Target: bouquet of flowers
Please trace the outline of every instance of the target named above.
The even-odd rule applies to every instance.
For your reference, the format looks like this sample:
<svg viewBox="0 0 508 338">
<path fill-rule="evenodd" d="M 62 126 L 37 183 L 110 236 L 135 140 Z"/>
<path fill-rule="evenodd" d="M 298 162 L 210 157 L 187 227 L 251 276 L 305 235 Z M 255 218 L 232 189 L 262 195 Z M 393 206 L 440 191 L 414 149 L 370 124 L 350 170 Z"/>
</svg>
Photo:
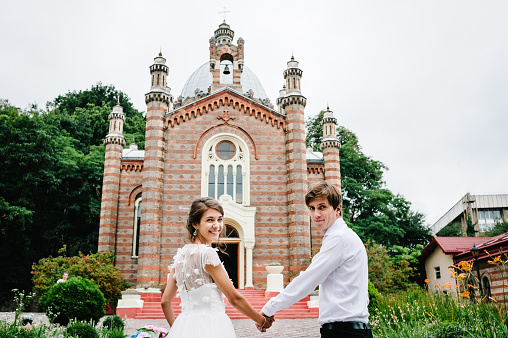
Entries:
<svg viewBox="0 0 508 338">
<path fill-rule="evenodd" d="M 157 327 L 152 325 L 148 325 L 138 329 L 137 330 L 134 334 L 129 337 L 131 338 L 164 338 L 168 335 L 168 330 L 163 328 Z"/>
</svg>

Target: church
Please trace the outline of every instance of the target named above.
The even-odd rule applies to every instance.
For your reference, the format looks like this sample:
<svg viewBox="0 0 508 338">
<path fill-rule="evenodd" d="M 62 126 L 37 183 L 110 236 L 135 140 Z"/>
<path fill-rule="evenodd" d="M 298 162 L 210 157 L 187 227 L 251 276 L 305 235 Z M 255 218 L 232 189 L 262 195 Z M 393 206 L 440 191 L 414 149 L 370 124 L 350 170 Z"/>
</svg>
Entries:
<svg viewBox="0 0 508 338">
<path fill-rule="evenodd" d="M 337 120 L 328 108 L 324 114 L 322 153 L 306 149 L 304 125 L 306 98 L 301 91 L 302 72 L 295 58 L 291 57 L 279 79 L 283 85 L 275 104 L 271 103 L 256 75 L 244 64 L 245 42 L 241 37 L 234 42 L 234 32 L 224 20 L 209 40 L 209 59 L 190 76 L 178 97 L 174 99 L 168 86 L 171 80 L 165 58 L 160 52 L 149 69 L 151 88 L 144 98 L 147 106 L 145 149 L 140 151 L 134 143 L 127 147 L 123 132 L 125 118 L 121 105 L 115 106 L 109 116 L 109 132 L 103 141 L 106 147 L 98 251 L 115 251 L 114 263 L 134 288 L 158 288 L 165 284 L 170 265 L 177 250 L 188 242 L 188 233 L 185 226 L 190 206 L 194 199 L 204 196 L 212 197 L 220 201 L 224 209 L 224 237 L 221 241 L 226 245 L 226 254 L 221 257 L 232 281 L 237 289 L 262 289 L 266 287 L 267 265 L 282 265 L 285 285 L 309 265 L 311 255 L 320 247 L 323 234 L 311 224 L 304 197 L 309 186 L 324 179 L 340 188 L 339 142 L 336 135 Z"/>
</svg>

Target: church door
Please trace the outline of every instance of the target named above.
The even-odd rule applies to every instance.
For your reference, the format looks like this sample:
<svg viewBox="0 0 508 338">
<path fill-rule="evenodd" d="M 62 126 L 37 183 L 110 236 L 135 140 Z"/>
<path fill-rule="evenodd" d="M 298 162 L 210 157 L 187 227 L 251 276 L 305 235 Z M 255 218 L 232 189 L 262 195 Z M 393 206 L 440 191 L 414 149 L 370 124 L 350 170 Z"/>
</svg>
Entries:
<svg viewBox="0 0 508 338">
<path fill-rule="evenodd" d="M 221 238 L 221 242 L 222 243 L 221 249 L 226 253 L 218 252 L 219 256 L 222 261 L 227 272 L 235 287 L 235 288 L 239 288 L 239 265 L 240 261 L 239 259 L 240 239 L 237 230 L 233 227 L 229 225 L 226 225 L 226 231 L 225 238 Z"/>
</svg>

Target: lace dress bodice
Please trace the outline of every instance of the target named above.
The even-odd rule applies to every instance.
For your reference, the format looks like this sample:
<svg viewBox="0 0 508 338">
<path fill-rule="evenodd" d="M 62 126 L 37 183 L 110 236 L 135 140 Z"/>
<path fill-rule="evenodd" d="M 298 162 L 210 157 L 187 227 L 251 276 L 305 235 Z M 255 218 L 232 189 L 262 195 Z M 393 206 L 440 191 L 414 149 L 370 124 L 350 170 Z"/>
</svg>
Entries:
<svg viewBox="0 0 508 338">
<path fill-rule="evenodd" d="M 218 288 L 211 277 L 205 269 L 206 265 L 218 266 L 221 262 L 216 251 L 218 250 L 202 244 L 188 244 L 178 250 L 174 258 L 174 266 L 175 272 L 173 276 L 175 278 L 181 300 L 181 307 L 183 313 L 207 311 L 211 310 L 216 311 L 224 311 L 224 296 Z"/>
</svg>

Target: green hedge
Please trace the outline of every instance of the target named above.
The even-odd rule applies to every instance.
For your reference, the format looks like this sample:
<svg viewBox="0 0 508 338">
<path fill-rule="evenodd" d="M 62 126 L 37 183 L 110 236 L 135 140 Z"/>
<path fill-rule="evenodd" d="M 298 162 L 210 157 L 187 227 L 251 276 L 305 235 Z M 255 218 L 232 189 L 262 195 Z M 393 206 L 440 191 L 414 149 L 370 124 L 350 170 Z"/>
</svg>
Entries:
<svg viewBox="0 0 508 338">
<path fill-rule="evenodd" d="M 96 284 L 89 280 L 79 277 L 72 277 L 65 282 L 59 283 L 52 286 L 41 298 L 39 303 L 52 323 L 57 323 L 65 326 L 72 320 L 91 322 L 97 322 L 104 314 L 105 299 L 104 296 Z"/>
</svg>

